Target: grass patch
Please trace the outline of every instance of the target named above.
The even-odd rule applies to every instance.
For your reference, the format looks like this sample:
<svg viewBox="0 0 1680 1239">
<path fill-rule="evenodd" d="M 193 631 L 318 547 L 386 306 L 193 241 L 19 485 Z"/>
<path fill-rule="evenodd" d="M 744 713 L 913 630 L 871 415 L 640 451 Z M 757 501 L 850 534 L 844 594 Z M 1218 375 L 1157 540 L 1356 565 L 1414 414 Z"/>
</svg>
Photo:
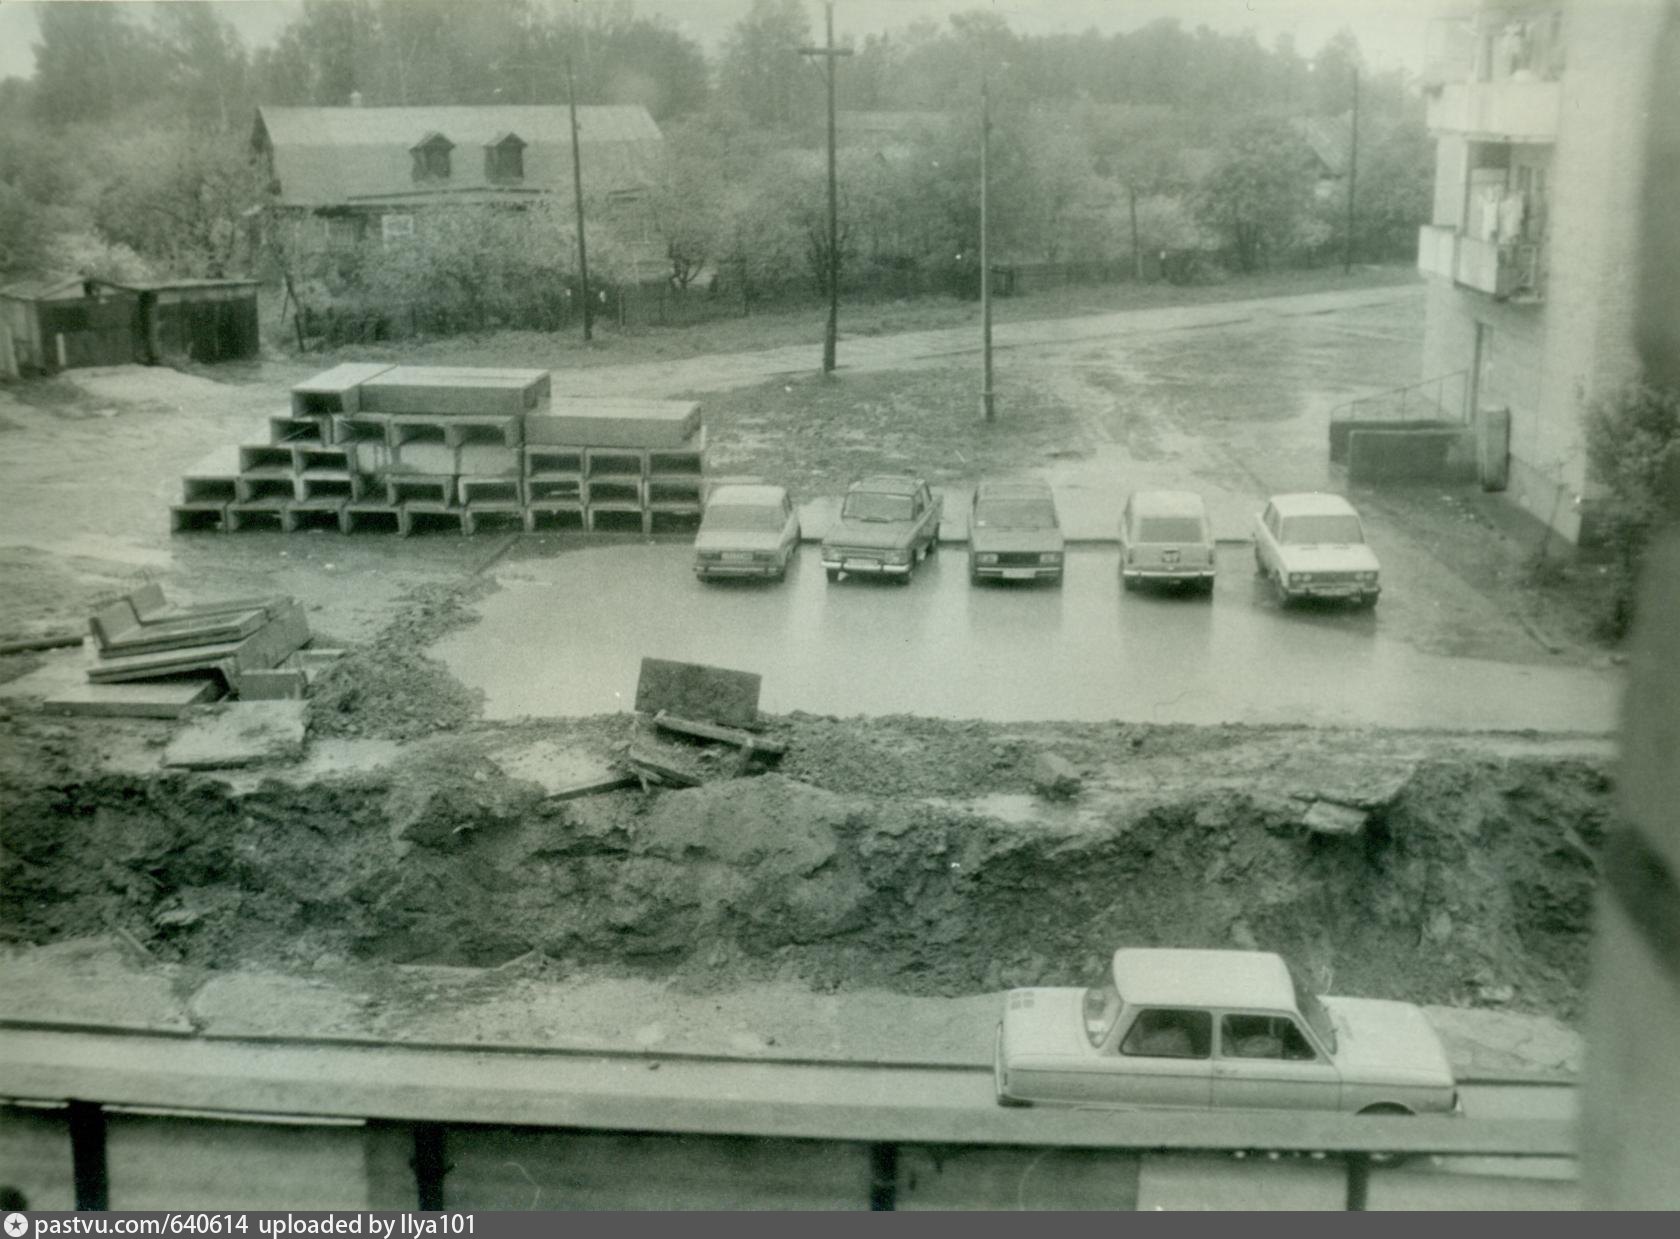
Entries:
<svg viewBox="0 0 1680 1239">
<path fill-rule="evenodd" d="M 1072 409 L 1026 380 L 1000 376 L 994 390 L 999 419 L 989 425 L 981 419 L 978 364 L 784 381 L 707 396 L 706 415 L 710 435 L 709 470 L 714 473 L 759 475 L 803 495 L 838 492 L 858 476 L 875 471 L 914 471 L 936 483 L 1032 469 L 1055 457 L 1089 454 L 1093 445 Z"/>
</svg>

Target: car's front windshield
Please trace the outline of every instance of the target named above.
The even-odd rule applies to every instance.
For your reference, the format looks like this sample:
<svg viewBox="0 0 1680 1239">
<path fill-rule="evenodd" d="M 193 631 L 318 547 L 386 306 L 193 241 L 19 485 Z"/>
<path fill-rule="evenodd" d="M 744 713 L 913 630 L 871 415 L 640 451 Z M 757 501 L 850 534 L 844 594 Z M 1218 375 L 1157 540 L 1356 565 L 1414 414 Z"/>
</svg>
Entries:
<svg viewBox="0 0 1680 1239">
<path fill-rule="evenodd" d="M 847 519 L 869 522 L 886 522 L 909 521 L 912 517 L 912 501 L 910 496 L 906 495 L 862 491 L 849 494 L 845 500 L 841 515 Z"/>
<path fill-rule="evenodd" d="M 1085 991 L 1083 1007 L 1086 1032 L 1092 1046 L 1099 1048 L 1105 1043 L 1120 1015 L 1123 1003 L 1116 984 L 1111 975 L 1101 984 L 1092 986 Z"/>
<path fill-rule="evenodd" d="M 1281 541 L 1292 544 L 1351 544 L 1364 542 L 1359 519 L 1351 514 L 1317 514 L 1287 517 L 1282 522 Z"/>
<path fill-rule="evenodd" d="M 744 504 L 715 504 L 707 508 L 702 525 L 703 532 L 724 533 L 773 533 L 779 531 L 783 523 L 782 514 L 778 508 L 771 506 Z"/>
<path fill-rule="evenodd" d="M 1026 500 L 983 500 L 977 505 L 974 520 L 975 527 L 1005 530 L 1038 530 L 1056 528 L 1055 510 L 1047 502 Z"/>
<path fill-rule="evenodd" d="M 1303 981 L 1293 967 L 1289 970 L 1298 1009 L 1327 1051 L 1333 1054 L 1337 1051 L 1337 1035 L 1332 1017 L 1321 1001 Z"/>
</svg>

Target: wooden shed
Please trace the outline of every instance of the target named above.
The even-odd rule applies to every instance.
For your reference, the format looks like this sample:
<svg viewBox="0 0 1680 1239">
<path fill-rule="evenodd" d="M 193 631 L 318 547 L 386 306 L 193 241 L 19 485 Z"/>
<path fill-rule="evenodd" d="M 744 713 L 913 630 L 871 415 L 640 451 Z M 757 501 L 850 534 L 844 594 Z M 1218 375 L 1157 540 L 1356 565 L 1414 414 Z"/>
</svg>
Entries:
<svg viewBox="0 0 1680 1239">
<path fill-rule="evenodd" d="M 0 357 L 0 371 L 11 377 L 55 372 L 66 368 L 127 363 L 136 359 L 139 299 L 136 294 L 78 276 L 51 276 L 0 287 Z"/>
<path fill-rule="evenodd" d="M 258 353 L 257 282 L 234 279 L 161 280 L 125 283 L 74 276 L 54 276 L 0 287 L 0 373 L 10 377 L 51 373 L 70 368 L 134 363 L 155 364 L 173 355 L 205 363 L 255 357 Z"/>
<path fill-rule="evenodd" d="M 103 286 L 134 294 L 138 299 L 138 351 L 132 359 L 154 365 L 171 356 L 184 357 L 201 364 L 257 357 L 259 349 L 257 281 L 241 279 L 167 279 L 121 284 L 102 282 Z"/>
</svg>

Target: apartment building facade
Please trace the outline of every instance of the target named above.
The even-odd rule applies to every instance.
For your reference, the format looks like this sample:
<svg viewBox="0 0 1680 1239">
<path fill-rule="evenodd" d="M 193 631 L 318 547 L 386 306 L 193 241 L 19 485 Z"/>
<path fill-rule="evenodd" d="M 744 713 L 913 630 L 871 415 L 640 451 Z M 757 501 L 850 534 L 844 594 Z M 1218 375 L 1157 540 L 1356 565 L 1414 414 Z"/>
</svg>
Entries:
<svg viewBox="0 0 1680 1239">
<path fill-rule="evenodd" d="M 1651 108 L 1674 92 L 1675 82 L 1659 82 L 1650 52 L 1669 0 L 1483 0 L 1451 6 L 1432 23 L 1427 92 L 1429 126 L 1438 143 L 1432 220 L 1420 229 L 1418 267 L 1428 280 L 1424 364 L 1426 376 L 1465 372 L 1469 415 L 1478 427 L 1501 425 L 1497 410 L 1509 413 L 1509 442 L 1500 468 L 1509 498 L 1571 543 L 1589 536 L 1594 494 L 1585 469 L 1584 416 L 1591 398 L 1638 376 L 1634 331 L 1639 292 L 1640 210 Z"/>
</svg>

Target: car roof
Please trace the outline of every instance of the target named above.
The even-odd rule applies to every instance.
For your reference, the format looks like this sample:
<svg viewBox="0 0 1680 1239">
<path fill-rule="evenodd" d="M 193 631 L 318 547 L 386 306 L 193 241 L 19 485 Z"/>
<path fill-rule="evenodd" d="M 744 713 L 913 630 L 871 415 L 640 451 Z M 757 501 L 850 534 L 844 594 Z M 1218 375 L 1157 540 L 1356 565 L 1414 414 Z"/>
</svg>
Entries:
<svg viewBox="0 0 1680 1239">
<path fill-rule="evenodd" d="M 765 505 L 779 505 L 785 495 L 784 487 L 766 484 L 724 484 L 713 489 L 707 501 L 707 506 L 720 504 Z"/>
<path fill-rule="evenodd" d="M 1040 499 L 1047 500 L 1051 498 L 1051 490 L 1047 482 L 1037 479 L 983 480 L 976 487 L 976 499 Z"/>
<path fill-rule="evenodd" d="M 1241 950 L 1139 949 L 1116 950 L 1112 963 L 1114 980 L 1128 1005 L 1251 1008 L 1270 1010 L 1293 1010 L 1296 1006 L 1292 980 L 1283 959 L 1274 953 Z"/>
<path fill-rule="evenodd" d="M 1280 515 L 1292 515 L 1357 514 L 1352 505 L 1343 496 L 1322 492 L 1274 495 L 1270 501 Z"/>
<path fill-rule="evenodd" d="M 920 479 L 912 475 L 904 474 L 883 474 L 867 476 L 852 483 L 848 490 L 911 495 L 920 484 Z"/>
<path fill-rule="evenodd" d="M 1143 512 L 1152 515 L 1204 515 L 1206 506 L 1200 495 L 1194 491 L 1172 490 L 1140 490 L 1134 492 L 1130 497 L 1134 513 Z"/>
</svg>

